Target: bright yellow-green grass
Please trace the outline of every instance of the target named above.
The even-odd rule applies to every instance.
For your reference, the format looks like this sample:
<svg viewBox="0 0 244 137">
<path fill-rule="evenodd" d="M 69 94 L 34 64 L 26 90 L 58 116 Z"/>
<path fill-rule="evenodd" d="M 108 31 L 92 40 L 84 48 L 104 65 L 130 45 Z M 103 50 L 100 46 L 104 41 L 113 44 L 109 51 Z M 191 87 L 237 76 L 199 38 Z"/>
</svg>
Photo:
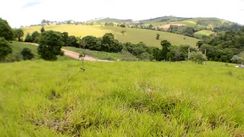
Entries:
<svg viewBox="0 0 244 137">
<path fill-rule="evenodd" d="M 178 23 L 181 24 L 181 23 L 187 26 L 192 27 L 193 27 L 197 25 L 196 21 L 190 19 L 188 20 L 179 21 Z"/>
<path fill-rule="evenodd" d="M 64 24 L 62 25 L 49 25 L 45 26 L 45 30 L 53 30 L 63 32 L 68 32 L 70 36 L 71 35 L 74 35 L 79 37 L 79 36 L 83 37 L 89 35 L 97 36 L 100 37 L 106 33 L 110 31 L 101 29 L 101 26 L 95 25 L 70 25 Z M 28 27 L 24 28 L 24 33 L 26 34 L 30 33 L 30 34 L 34 32 L 35 31 L 40 31 L 41 27 L 42 26 L 30 26 L 32 27 Z"/>
<path fill-rule="evenodd" d="M 207 62 L 204 66 L 187 62 L 169 63 L 145 62 L 117 62 L 111 63 L 85 62 L 85 71 L 80 71 L 81 62 L 77 61 L 64 61 L 50 62 L 39 60 L 35 61 L 25 61 L 21 62 L 0 64 L 0 136 L 7 137 L 94 137 L 98 136 L 125 137 L 147 137 L 154 136 L 177 137 L 240 137 L 244 135 L 244 95 L 243 91 L 244 87 L 244 70 L 222 63 Z"/>
<path fill-rule="evenodd" d="M 100 37 L 106 33 L 113 33 L 117 39 L 123 42 L 130 42 L 134 43 L 143 42 L 149 46 L 160 47 L 160 41 L 161 40 L 166 40 L 170 41 L 173 45 L 188 45 L 195 46 L 195 45 L 198 40 L 198 39 L 193 38 L 177 34 L 170 33 L 150 30 L 140 29 L 131 28 L 111 27 L 107 27 L 95 25 L 51 25 L 49 26 L 45 26 L 46 31 L 47 30 L 53 30 L 63 32 L 67 32 L 71 35 L 74 35 L 79 37 L 83 37 L 89 35 Z M 39 26 L 33 26 L 35 27 L 30 27 L 24 28 L 24 30 L 25 34 L 30 33 L 34 31 L 38 31 L 42 28 Z M 160 33 L 160 40 L 157 40 L 156 39 L 156 35 Z M 123 34 L 122 31 L 126 31 Z"/>
<path fill-rule="evenodd" d="M 206 36 L 210 36 L 216 33 L 212 32 L 214 31 L 208 30 L 203 30 L 199 31 L 193 34 L 197 37 Z"/>
</svg>

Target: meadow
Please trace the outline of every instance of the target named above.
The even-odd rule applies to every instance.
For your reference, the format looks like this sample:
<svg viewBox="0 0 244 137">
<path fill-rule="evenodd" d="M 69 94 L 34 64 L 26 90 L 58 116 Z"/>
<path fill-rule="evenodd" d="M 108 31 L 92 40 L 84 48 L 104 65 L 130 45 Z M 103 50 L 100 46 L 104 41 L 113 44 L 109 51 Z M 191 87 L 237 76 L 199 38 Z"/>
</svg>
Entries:
<svg viewBox="0 0 244 137">
<path fill-rule="evenodd" d="M 74 35 L 78 37 L 83 37 L 89 35 L 100 37 L 104 35 L 106 33 L 113 33 L 115 36 L 115 38 L 122 42 L 130 42 L 135 43 L 144 42 L 147 46 L 156 47 L 161 47 L 160 43 L 162 39 L 163 40 L 167 40 L 169 41 L 174 45 L 178 45 L 176 46 L 182 45 L 186 45 L 195 46 L 198 40 L 198 39 L 193 38 L 182 35 L 171 33 L 158 31 L 142 29 L 130 28 L 125 28 L 108 26 L 92 25 L 72 25 L 64 24 L 62 25 L 51 25 L 45 26 L 46 31 L 47 30 L 51 30 L 63 32 L 68 32 L 70 36 L 71 35 Z M 24 28 L 23 27 L 25 34 L 31 33 L 35 31 L 40 31 L 41 27 L 42 26 L 31 26 L 33 27 L 28 27 Z M 156 35 L 160 33 L 160 39 L 156 41 Z"/>
<path fill-rule="evenodd" d="M 101 136 L 128 137 L 143 136 L 147 137 L 151 136 L 186 137 L 242 137 L 244 134 L 244 96 L 243 92 L 244 86 L 244 70 L 235 67 L 231 64 L 208 62 L 204 65 L 200 65 L 189 62 L 115 62 L 111 63 L 97 62 L 86 62 L 82 65 L 80 61 L 66 60 L 51 62 L 40 60 L 0 64 L 0 76 L 0 136 L 15 137 L 19 136 L 32 137 L 77 137 L 81 136 L 88 137 Z M 86 71 L 81 71 L 80 66 L 85 67 Z"/>
</svg>

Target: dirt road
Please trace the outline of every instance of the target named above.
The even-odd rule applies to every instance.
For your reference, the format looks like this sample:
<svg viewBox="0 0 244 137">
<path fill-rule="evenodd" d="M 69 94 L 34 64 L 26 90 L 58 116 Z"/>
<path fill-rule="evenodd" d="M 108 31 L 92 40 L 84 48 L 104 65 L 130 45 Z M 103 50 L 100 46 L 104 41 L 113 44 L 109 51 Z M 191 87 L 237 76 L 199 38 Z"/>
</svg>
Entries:
<svg viewBox="0 0 244 137">
<path fill-rule="evenodd" d="M 92 61 L 105 62 L 112 62 L 114 61 L 105 60 L 101 60 L 88 55 L 85 55 L 85 57 L 81 57 L 80 59 L 80 54 L 76 52 L 65 49 L 61 49 L 64 53 L 65 56 L 78 60 Z"/>
</svg>

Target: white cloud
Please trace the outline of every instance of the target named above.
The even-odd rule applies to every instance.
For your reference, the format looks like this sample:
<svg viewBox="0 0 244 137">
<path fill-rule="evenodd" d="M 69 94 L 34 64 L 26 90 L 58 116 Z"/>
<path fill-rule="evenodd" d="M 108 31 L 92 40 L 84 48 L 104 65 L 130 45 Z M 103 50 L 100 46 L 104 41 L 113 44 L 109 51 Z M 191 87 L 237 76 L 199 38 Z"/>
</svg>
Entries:
<svg viewBox="0 0 244 137">
<path fill-rule="evenodd" d="M 28 25 L 38 23 L 43 19 L 54 20 L 66 20 L 71 19 L 75 20 L 80 21 L 102 17 L 110 17 L 126 19 L 133 19 L 135 20 L 151 18 L 161 16 L 170 15 L 186 17 L 216 17 L 226 19 L 237 22 L 244 25 L 244 13 L 243 9 L 244 5 L 244 0 L 9 0 L 7 1 L 1 2 L 0 9 L 0 17 L 6 19 L 13 26 Z"/>
</svg>

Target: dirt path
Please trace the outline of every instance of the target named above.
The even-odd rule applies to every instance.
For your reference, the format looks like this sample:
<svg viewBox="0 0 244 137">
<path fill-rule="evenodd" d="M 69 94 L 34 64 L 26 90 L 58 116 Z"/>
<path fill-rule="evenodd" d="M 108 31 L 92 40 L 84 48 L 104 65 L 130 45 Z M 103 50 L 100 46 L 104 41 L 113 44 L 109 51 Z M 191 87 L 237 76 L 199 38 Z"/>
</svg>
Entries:
<svg viewBox="0 0 244 137">
<path fill-rule="evenodd" d="M 109 60 L 104 60 L 98 59 L 94 57 L 87 55 L 85 55 L 85 57 L 80 58 L 80 53 L 72 51 L 65 49 L 61 49 L 64 53 L 64 55 L 73 59 L 80 60 L 90 61 L 105 62 L 114 62 Z M 27 44 L 31 44 L 35 46 L 38 46 L 38 44 L 34 43 L 29 43 Z"/>
<path fill-rule="evenodd" d="M 78 60 L 82 60 L 80 59 L 87 61 L 91 61 L 106 62 L 112 62 L 114 61 L 105 60 L 101 60 L 88 55 L 85 55 L 85 57 L 80 58 L 80 53 L 79 53 L 65 49 L 61 49 L 64 53 L 65 56 Z"/>
</svg>

